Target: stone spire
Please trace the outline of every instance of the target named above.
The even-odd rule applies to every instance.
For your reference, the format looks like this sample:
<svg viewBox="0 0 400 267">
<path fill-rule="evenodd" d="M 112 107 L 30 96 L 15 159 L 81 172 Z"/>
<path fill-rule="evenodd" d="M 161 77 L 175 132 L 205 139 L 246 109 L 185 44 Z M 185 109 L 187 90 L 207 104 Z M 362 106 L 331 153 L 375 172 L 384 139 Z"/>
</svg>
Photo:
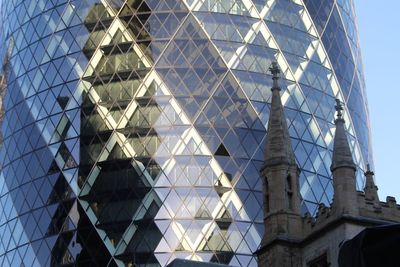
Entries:
<svg viewBox="0 0 400 267">
<path fill-rule="evenodd" d="M 372 201 L 374 204 L 379 205 L 380 203 L 378 195 L 378 188 L 375 184 L 374 179 L 374 171 L 373 173 L 370 169 L 370 165 L 368 163 L 367 165 L 367 171 L 364 173 L 366 178 L 365 188 L 364 186 L 365 199 L 369 201 Z"/>
<path fill-rule="evenodd" d="M 296 163 L 294 153 L 292 149 L 291 143 L 280 95 L 280 88 L 278 84 L 280 69 L 275 61 L 270 68 L 273 77 L 272 98 L 271 109 L 267 133 L 265 162 L 261 171 L 263 180 L 264 202 L 264 218 L 265 230 L 260 250 L 256 253 L 259 255 L 259 266 L 272 266 L 270 267 L 290 266 L 295 260 L 293 257 L 296 253 L 297 248 L 294 248 L 292 242 L 297 242 L 301 237 L 302 223 L 300 213 L 299 169 Z M 271 255 L 280 260 L 276 261 L 271 261 Z"/>
<path fill-rule="evenodd" d="M 273 62 L 269 70 L 270 70 L 273 76 L 273 85 L 271 89 L 272 93 L 271 108 L 268 125 L 264 167 L 265 167 L 283 164 L 292 165 L 296 165 L 295 157 L 293 151 L 287 125 L 280 94 L 281 89 L 278 83 L 280 71 L 277 63 Z"/>
<path fill-rule="evenodd" d="M 356 166 L 353 160 L 349 144 L 347 138 L 345 128 L 345 121 L 342 116 L 342 112 L 343 108 L 341 103 L 339 99 L 336 99 L 336 106 L 335 106 L 337 113 L 337 119 L 335 120 L 336 130 L 334 141 L 334 145 L 332 162 L 331 169 L 332 173 L 336 168 L 343 167 L 347 167 L 352 168 L 356 171 Z"/>
<path fill-rule="evenodd" d="M 358 210 L 356 188 L 356 166 L 353 160 L 349 144 L 347 139 L 345 127 L 345 122 L 342 116 L 343 107 L 338 99 L 336 99 L 336 103 L 337 119 L 335 120 L 336 130 L 334 140 L 334 144 L 332 162 L 330 169 L 331 169 L 333 177 L 334 197 L 333 205 L 341 213 L 356 215 L 358 214 Z"/>
</svg>

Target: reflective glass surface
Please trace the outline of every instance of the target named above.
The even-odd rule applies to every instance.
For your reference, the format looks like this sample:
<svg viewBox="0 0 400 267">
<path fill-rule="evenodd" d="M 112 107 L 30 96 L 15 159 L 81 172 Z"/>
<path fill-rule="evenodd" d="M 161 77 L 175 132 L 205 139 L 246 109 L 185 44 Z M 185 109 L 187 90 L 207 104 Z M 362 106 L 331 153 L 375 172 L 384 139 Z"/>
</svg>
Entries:
<svg viewBox="0 0 400 267">
<path fill-rule="evenodd" d="M 0 152 L 0 266 L 165 266 L 176 257 L 241 266 L 256 266 L 255 253 L 263 236 L 262 185 L 259 172 L 264 156 L 264 145 L 269 113 L 272 80 L 267 68 L 276 60 L 282 70 L 282 96 L 293 146 L 301 174 L 302 212 L 315 213 L 319 203 L 329 204 L 333 195 L 330 171 L 335 97 L 346 103 L 345 115 L 351 147 L 358 167 L 358 187 L 362 188 L 364 163 L 370 161 L 369 126 L 363 74 L 352 1 L 280 0 L 56 0 L 21 1 L 1 0 L 2 49 L 0 54 L 8 61 L 6 72 L 7 91 L 4 101 L 5 119 L 2 127 L 4 142 Z"/>
</svg>

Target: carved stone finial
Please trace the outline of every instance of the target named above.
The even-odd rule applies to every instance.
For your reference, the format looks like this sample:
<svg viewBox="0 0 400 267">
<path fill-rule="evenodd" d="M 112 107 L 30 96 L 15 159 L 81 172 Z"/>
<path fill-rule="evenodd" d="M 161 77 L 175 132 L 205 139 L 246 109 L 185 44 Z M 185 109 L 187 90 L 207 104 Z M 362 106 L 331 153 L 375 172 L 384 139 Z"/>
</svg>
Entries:
<svg viewBox="0 0 400 267">
<path fill-rule="evenodd" d="M 367 169 L 365 173 L 366 176 L 369 175 L 373 176 L 374 174 L 375 173 L 371 170 L 369 162 L 367 165 Z"/>
<path fill-rule="evenodd" d="M 280 73 L 280 69 L 278 63 L 275 61 L 274 60 L 271 64 L 271 65 L 269 69 L 272 75 L 273 73 L 274 77 L 278 77 Z"/>
<path fill-rule="evenodd" d="M 281 71 L 280 70 L 278 63 L 275 61 L 274 60 L 271 64 L 271 67 L 270 65 L 269 70 L 273 76 L 272 78 L 273 80 L 273 85 L 271 89 L 271 90 L 275 90 L 275 89 L 280 91 L 281 90 L 278 83 L 280 76 Z"/>
<path fill-rule="evenodd" d="M 337 118 L 339 119 L 343 119 L 342 116 L 343 106 L 340 100 L 339 99 L 335 99 L 336 103 L 335 110 L 336 108 L 337 114 Z"/>
</svg>

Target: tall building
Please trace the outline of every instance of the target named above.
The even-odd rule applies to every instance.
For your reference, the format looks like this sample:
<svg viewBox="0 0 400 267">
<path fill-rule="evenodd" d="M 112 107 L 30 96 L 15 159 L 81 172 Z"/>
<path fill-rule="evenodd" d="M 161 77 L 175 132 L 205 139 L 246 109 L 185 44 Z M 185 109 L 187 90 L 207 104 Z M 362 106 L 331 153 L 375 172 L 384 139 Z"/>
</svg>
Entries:
<svg viewBox="0 0 400 267">
<path fill-rule="evenodd" d="M 17 1 L 1 0 L 1 55 L 8 58 L 6 81 L 4 141 L 0 159 L 2 166 L 0 177 L 0 265 L 51 266 L 89 265 L 108 266 L 164 266 L 176 257 L 241 266 L 256 266 L 256 258 L 253 254 L 259 247 L 264 232 L 262 183 L 259 172 L 263 163 L 271 97 L 271 76 L 267 73 L 272 61 L 277 61 L 282 72 L 282 100 L 287 116 L 288 129 L 297 164 L 300 168 L 301 213 L 316 214 L 319 203 L 330 204 L 333 194 L 330 171 L 334 125 L 334 98 L 346 103 L 346 125 L 357 171 L 358 189 L 363 187 L 364 162 L 373 164 L 370 149 L 368 111 L 352 0 L 329 1 L 293 0 L 135 0 Z"/>
</svg>

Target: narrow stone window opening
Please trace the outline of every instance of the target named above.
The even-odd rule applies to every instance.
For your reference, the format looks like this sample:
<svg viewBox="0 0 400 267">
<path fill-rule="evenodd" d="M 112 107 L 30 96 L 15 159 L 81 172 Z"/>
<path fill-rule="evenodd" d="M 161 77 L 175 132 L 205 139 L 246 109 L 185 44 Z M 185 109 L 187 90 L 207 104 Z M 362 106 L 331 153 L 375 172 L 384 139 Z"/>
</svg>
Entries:
<svg viewBox="0 0 400 267">
<path fill-rule="evenodd" d="M 292 180 L 290 175 L 288 175 L 286 179 L 286 183 L 287 191 L 292 191 Z"/>
<path fill-rule="evenodd" d="M 289 174 L 286 179 L 286 186 L 287 200 L 288 206 L 286 207 L 290 210 L 293 210 L 293 205 L 292 188 L 292 178 Z"/>
<path fill-rule="evenodd" d="M 265 205 L 264 203 L 265 208 L 265 212 L 268 213 L 270 211 L 269 198 L 269 187 L 268 182 L 269 181 L 265 180 L 265 184 L 264 188 L 265 192 L 264 191 L 265 195 Z"/>
</svg>

